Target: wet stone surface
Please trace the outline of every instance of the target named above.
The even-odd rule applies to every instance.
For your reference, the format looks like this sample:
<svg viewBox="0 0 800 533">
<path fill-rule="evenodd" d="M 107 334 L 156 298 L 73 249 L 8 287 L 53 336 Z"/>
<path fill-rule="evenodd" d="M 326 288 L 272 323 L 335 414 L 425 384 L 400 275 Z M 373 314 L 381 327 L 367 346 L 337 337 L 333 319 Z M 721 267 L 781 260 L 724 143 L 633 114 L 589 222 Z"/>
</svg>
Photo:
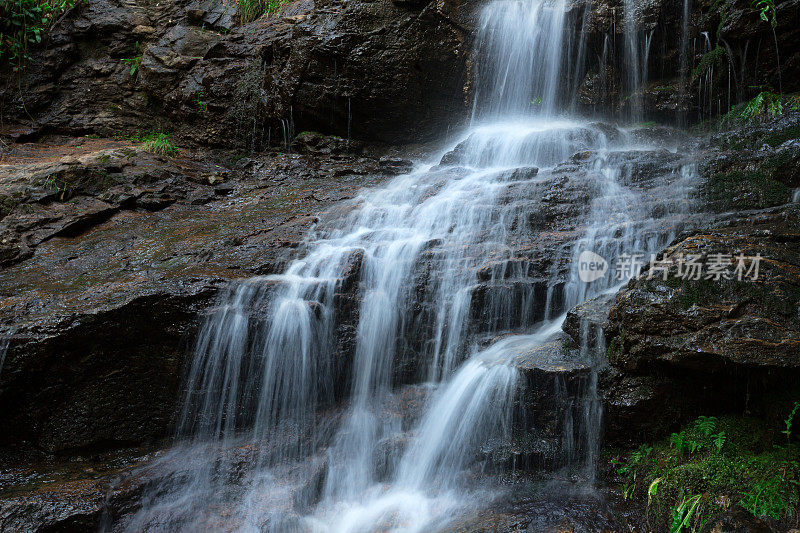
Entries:
<svg viewBox="0 0 800 533">
<path fill-rule="evenodd" d="M 232 279 L 277 271 L 298 252 L 305 234 L 325 208 L 357 195 L 360 188 L 380 182 L 379 160 L 350 157 L 330 159 L 292 154 L 269 156 L 247 162 L 238 170 L 192 158 L 163 159 L 126 146 L 92 152 L 91 140 L 75 153 L 76 147 L 43 147 L 58 161 L 30 163 L 25 159 L 36 147 L 23 146 L 11 153 L 0 167 L 0 178 L 20 190 L 19 201 L 0 221 L 9 240 L 27 244 L 27 251 L 0 272 L 0 323 L 8 345 L 0 387 L 3 441 L 26 440 L 50 452 L 106 443 L 139 443 L 162 437 L 172 417 L 185 354 L 200 311 L 211 303 L 218 291 Z M 119 185 L 91 182 L 82 178 L 110 167 L 124 166 L 114 179 Z M 50 177 L 66 178 L 65 172 L 78 178 L 68 182 L 67 197 L 48 185 Z M 96 201 L 108 206 L 108 216 L 86 218 L 85 206 Z M 128 200 L 103 200 L 115 187 L 125 189 Z M 154 194 L 170 198 L 165 204 L 140 203 Z M 58 230 L 79 220 L 82 231 L 72 234 Z M 20 225 L 20 217 L 27 217 L 31 224 Z M 206 200 L 195 202 L 198 193 Z"/>
</svg>

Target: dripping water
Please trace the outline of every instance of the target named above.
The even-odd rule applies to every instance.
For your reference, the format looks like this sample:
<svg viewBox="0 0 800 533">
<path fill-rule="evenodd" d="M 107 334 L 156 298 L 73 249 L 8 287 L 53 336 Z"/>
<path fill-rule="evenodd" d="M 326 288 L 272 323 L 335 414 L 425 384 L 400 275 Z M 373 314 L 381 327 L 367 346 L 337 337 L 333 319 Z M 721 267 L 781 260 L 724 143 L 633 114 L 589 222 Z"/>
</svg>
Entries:
<svg viewBox="0 0 800 533">
<path fill-rule="evenodd" d="M 679 99 L 681 103 L 682 109 L 688 109 L 688 104 L 686 100 L 688 89 L 689 70 L 688 59 L 689 31 L 689 27 L 691 11 L 691 0 L 683 0 L 683 6 L 681 22 L 680 51 L 680 90 Z M 681 123 L 685 126 L 686 116 L 682 112 Z"/>
</svg>

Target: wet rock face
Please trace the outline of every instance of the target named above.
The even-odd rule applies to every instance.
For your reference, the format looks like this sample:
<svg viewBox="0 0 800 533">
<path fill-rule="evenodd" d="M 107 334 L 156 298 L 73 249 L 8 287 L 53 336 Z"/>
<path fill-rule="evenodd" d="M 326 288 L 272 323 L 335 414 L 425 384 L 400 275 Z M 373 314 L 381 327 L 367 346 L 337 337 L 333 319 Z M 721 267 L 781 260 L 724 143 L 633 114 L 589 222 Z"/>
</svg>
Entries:
<svg viewBox="0 0 800 533">
<path fill-rule="evenodd" d="M 700 415 L 747 412 L 778 420 L 776 409 L 798 393 L 796 382 L 800 371 L 800 300 L 798 258 L 800 254 L 800 206 L 792 195 L 798 184 L 797 112 L 787 112 L 775 119 L 720 133 L 698 143 L 700 181 L 693 197 L 701 214 L 682 235 L 660 253 L 659 259 L 672 259 L 666 279 L 662 268 L 650 272 L 649 266 L 610 300 L 595 299 L 569 312 L 564 328 L 577 338 L 581 321 L 603 329 L 610 366 L 599 381 L 605 404 L 606 443 L 630 445 L 665 435 L 682 423 Z M 688 276 L 685 261 L 678 274 L 680 257 L 702 264 L 702 273 Z M 715 263 L 724 274 L 709 274 L 709 267 Z M 760 255 L 756 280 L 752 258 Z"/>
<path fill-rule="evenodd" d="M 159 456 L 146 448 L 129 448 L 122 450 L 64 459 L 28 452 L 5 454 L 0 455 L 0 464 L 3 468 L 0 480 L 5 490 L 0 493 L 0 530 L 35 532 L 62 531 L 93 531 L 104 526 L 115 514 L 130 512 L 139 505 L 138 501 L 149 480 L 135 469 Z"/>
<path fill-rule="evenodd" d="M 738 262 L 736 256 L 754 257 L 760 254 L 758 279 L 690 279 L 677 279 L 675 269 L 665 281 L 659 275 L 648 281 L 647 275 L 631 281 L 617 296 L 603 325 L 608 347 L 607 354 L 611 366 L 600 381 L 605 403 L 605 442 L 627 446 L 667 434 L 684 422 L 701 414 L 750 412 L 773 418 L 775 406 L 770 398 L 797 395 L 797 378 L 800 374 L 800 292 L 798 288 L 798 212 L 795 204 L 769 210 L 717 218 L 713 228 L 685 237 L 663 251 L 666 256 L 693 255 L 706 264 L 720 253 L 733 273 Z"/>
<path fill-rule="evenodd" d="M 39 328 L 39 336 L 22 324 L 12 338 L 4 367 L 1 402 L 5 413 L 2 422 L 5 441 L 31 440 L 42 449 L 52 452 L 95 446 L 117 446 L 161 439 L 171 419 L 181 376 L 181 369 L 188 335 L 199 308 L 213 293 L 213 288 L 197 287 L 194 293 L 171 297 L 160 295 L 138 298 L 117 309 L 81 317 L 73 321 L 53 319 L 47 324 L 45 318 L 31 326 Z"/>
<path fill-rule="evenodd" d="M 3 186 L 0 203 L 0 264 L 7 266 L 31 257 L 37 245 L 55 237 L 77 236 L 124 210 L 140 210 L 157 211 L 177 202 L 184 204 L 201 205 L 226 194 L 225 182 L 229 172 L 218 165 L 196 161 L 178 162 L 169 158 L 148 153 L 128 142 L 85 140 L 70 140 L 69 144 L 82 143 L 75 147 L 60 145 L 58 137 L 49 143 L 14 146 L 6 154 L 6 164 L 0 170 L 0 182 Z"/>
<path fill-rule="evenodd" d="M 683 423 L 705 413 L 741 412 L 754 406 L 747 404 L 748 391 L 755 394 L 761 393 L 765 390 L 762 383 L 748 382 L 747 376 L 735 372 L 727 373 L 715 380 L 704 373 L 679 373 L 673 372 L 638 374 L 632 374 L 611 366 L 602 372 L 598 383 L 603 399 L 603 445 L 633 448 L 678 430 Z"/>
<path fill-rule="evenodd" d="M 578 494 L 569 482 L 555 481 L 527 488 L 521 494 L 515 493 L 499 499 L 482 512 L 461 520 L 443 530 L 447 533 L 465 532 L 474 533 L 507 533 L 523 531 L 531 533 L 573 533 L 595 531 L 615 531 L 644 528 L 645 520 L 620 493 L 603 488 L 591 496 Z"/>
<path fill-rule="evenodd" d="M 774 36 L 772 25 L 758 16 L 758 12 L 750 3 L 739 0 L 728 0 L 714 9 L 709 7 L 701 12 L 700 23 L 703 28 L 712 28 L 719 31 L 719 37 L 724 40 L 728 58 L 737 68 L 745 67 L 739 76 L 740 82 L 743 86 L 760 79 L 759 84 L 767 83 L 776 88 L 782 85 L 782 90 L 788 92 L 796 91 L 800 83 L 797 66 L 800 62 L 800 30 L 795 22 L 800 16 L 800 3 L 795 0 L 787 0 L 775 3 L 776 24 Z M 752 44 L 757 42 L 762 44 L 754 48 Z M 776 39 L 779 53 L 776 57 Z M 758 72 L 752 66 L 759 65 Z"/>
<path fill-rule="evenodd" d="M 239 162 L 236 170 L 188 157 L 166 159 L 141 152 L 136 147 L 87 144 L 83 146 L 30 145 L 14 147 L 0 173 L 11 202 L 0 224 L 7 245 L 24 242 L 26 253 L 6 254 L 6 267 L 0 271 L 0 335 L 10 342 L 0 374 L 0 443 L 26 442 L 50 452 L 150 442 L 166 436 L 178 397 L 183 365 L 197 325 L 197 315 L 231 279 L 275 272 L 297 253 L 317 214 L 336 202 L 353 197 L 362 186 L 378 181 L 379 159 L 337 155 L 335 160 L 288 153 Z M 107 217 L 90 216 L 87 206 L 105 205 Z M 342 283 L 349 288 L 359 265 L 354 258 L 353 275 Z M 33 153 L 39 155 L 37 163 L 27 163 Z"/>
<path fill-rule="evenodd" d="M 606 442 L 628 445 L 668 433 L 682 422 L 702 414 L 741 412 L 745 411 L 775 418 L 772 398 L 797 395 L 797 377 L 800 373 L 800 297 L 798 268 L 800 217 L 797 203 L 786 193 L 795 182 L 794 146 L 789 142 L 777 148 L 716 152 L 707 156 L 698 195 L 705 208 L 718 214 L 708 214 L 697 230 L 684 235 L 661 253 L 662 257 L 674 259 L 665 280 L 661 269 L 648 279 L 648 269 L 622 289 L 612 303 L 607 319 L 602 324 L 608 345 L 607 354 L 611 367 L 600 382 L 605 400 Z M 677 260 L 692 257 L 704 267 L 701 275 L 679 276 Z M 725 275 L 709 275 L 709 264 L 720 264 Z M 759 256 L 756 280 L 753 259 L 739 260 Z M 732 132 L 729 138 L 736 143 L 741 133 Z M 767 128 L 769 136 L 784 130 Z M 775 164 L 779 159 L 788 166 Z"/>
<path fill-rule="evenodd" d="M 639 69 L 647 75 L 642 87 L 632 88 L 627 77 L 631 70 L 624 34 L 629 28 L 625 15 L 625 2 L 618 0 L 602 0 L 593 3 L 590 17 L 583 1 L 573 2 L 570 13 L 575 31 L 586 30 L 584 38 L 587 45 L 585 64 L 578 67 L 580 81 L 576 84 L 577 104 L 586 110 L 631 116 L 632 103 L 640 104 L 644 117 L 664 123 L 693 123 L 728 111 L 728 100 L 734 104 L 753 98 L 765 85 L 787 93 L 797 91 L 800 86 L 800 52 L 800 31 L 794 22 L 800 15 L 800 3 L 794 0 L 776 2 L 776 27 L 761 19 L 750 1 L 736 0 L 720 2 L 691 2 L 686 31 L 686 49 L 682 50 L 684 2 L 672 0 L 655 0 L 634 3 L 636 32 L 640 50 L 650 50 L 646 64 L 640 52 Z"/>
<path fill-rule="evenodd" d="M 733 273 L 739 263 L 735 256 L 755 257 L 760 254 L 758 279 L 752 280 L 750 275 L 742 279 L 696 279 L 639 279 L 631 282 L 618 298 L 610 312 L 611 332 L 615 341 L 609 352 L 611 364 L 632 371 L 661 367 L 712 372 L 730 365 L 747 368 L 800 370 L 800 290 L 797 284 L 800 274 L 797 258 L 800 254 L 800 238 L 797 207 L 776 215 L 763 214 L 763 223 L 752 226 L 720 228 L 689 237 L 664 251 L 667 257 L 696 256 L 712 261 L 721 254 L 727 268 Z M 752 260 L 743 265 L 747 269 L 754 268 Z"/>
<path fill-rule="evenodd" d="M 205 145 L 256 148 L 269 143 L 288 142 L 296 131 L 313 130 L 372 141 L 413 142 L 439 134 L 465 109 L 464 90 L 470 42 L 464 23 L 472 17 L 472 7 L 463 2 L 425 3 L 359 2 L 343 4 L 321 1 L 298 0 L 283 7 L 280 14 L 240 26 L 234 2 L 208 1 L 149 3 L 132 3 L 104 0 L 78 5 L 53 30 L 46 50 L 39 51 L 24 80 L 25 106 L 34 120 L 30 131 L 53 130 L 68 132 L 110 134 L 164 128 L 180 133 L 183 139 Z M 29 122 L 15 87 L 3 89 L 5 119 Z"/>
<path fill-rule="evenodd" d="M 79 5 L 54 27 L 44 48 L 36 50 L 19 92 L 14 83 L 0 89 L 6 121 L 26 124 L 22 136 L 48 131 L 111 134 L 164 128 L 180 134 L 183 140 L 201 145 L 257 149 L 267 144 L 288 146 L 295 133 L 311 130 L 362 140 L 406 143 L 433 138 L 458 125 L 468 115 L 475 73 L 472 41 L 481 4 L 463 0 L 350 2 L 345 5 L 328 0 L 295 0 L 270 17 L 241 26 L 236 3 L 217 0 L 154 3 L 104 0 Z M 710 103 L 702 99 L 705 74 L 692 69 L 706 65 L 704 32 L 724 39 L 734 75 L 733 103 L 754 96 L 745 88 L 768 83 L 789 93 L 799 86 L 797 45 L 800 34 L 792 23 L 799 9 L 796 1 L 778 2 L 776 31 L 782 66 L 779 79 L 771 28 L 747 2 L 730 0 L 721 4 L 692 3 L 685 72 L 681 74 L 682 3 L 674 0 L 654 0 L 635 4 L 639 44 L 650 42 L 649 62 L 639 67 L 649 75 L 643 88 L 631 88 L 626 80 L 623 1 L 604 0 L 591 5 L 577 0 L 568 12 L 569 23 L 586 47 L 568 85 L 577 106 L 594 114 L 631 115 L 631 102 L 640 103 L 646 118 L 675 123 L 717 113 L 717 99 Z M 715 95 L 727 95 L 727 68 L 715 69 Z M 575 42 L 569 55 L 578 55 Z"/>
<path fill-rule="evenodd" d="M 514 437 L 511 443 L 499 453 L 509 468 L 518 468 L 531 472 L 549 472 L 568 464 L 575 464 L 576 460 L 585 455 L 585 440 L 580 428 L 586 407 L 584 400 L 591 377 L 591 369 L 588 359 L 581 354 L 577 344 L 565 333 L 530 350 L 524 350 L 515 358 L 514 365 L 520 372 L 522 379 L 521 389 L 516 410 Z"/>
</svg>

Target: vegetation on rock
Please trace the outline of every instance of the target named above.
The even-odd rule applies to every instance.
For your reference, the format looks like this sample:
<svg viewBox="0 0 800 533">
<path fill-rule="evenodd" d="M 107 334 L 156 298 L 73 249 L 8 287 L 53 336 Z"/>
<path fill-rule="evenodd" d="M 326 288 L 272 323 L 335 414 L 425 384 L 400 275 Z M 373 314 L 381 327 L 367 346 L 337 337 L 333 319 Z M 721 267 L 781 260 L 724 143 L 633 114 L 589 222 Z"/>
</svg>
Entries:
<svg viewBox="0 0 800 533">
<path fill-rule="evenodd" d="M 777 26 L 776 8 L 774 0 L 753 0 L 752 4 L 754 8 L 758 9 L 760 18 L 765 21 L 770 23 L 773 28 Z"/>
<path fill-rule="evenodd" d="M 178 154 L 178 149 L 170 139 L 169 134 L 162 132 L 156 132 L 145 135 L 142 139 L 142 143 L 141 148 L 145 151 L 162 155 L 172 156 Z"/>
<path fill-rule="evenodd" d="M 714 49 L 703 55 L 692 73 L 693 78 L 698 78 L 713 68 L 719 69 L 722 68 L 727 60 L 727 53 L 724 47 L 718 44 Z"/>
<path fill-rule="evenodd" d="M 238 3 L 241 22 L 246 23 L 251 22 L 265 15 L 268 16 L 278 11 L 289 0 L 239 0 Z"/>
<path fill-rule="evenodd" d="M 142 60 L 143 54 L 137 41 L 134 48 L 137 55 L 129 58 L 123 58 L 122 60 L 125 64 L 129 66 L 129 71 L 131 76 L 135 76 L 138 70 Z"/>
<path fill-rule="evenodd" d="M 781 431 L 762 420 L 749 417 L 714 417 L 702 416 L 665 439 L 651 444 L 644 444 L 623 459 L 618 454 L 610 460 L 622 483 L 624 495 L 628 498 L 638 498 L 646 502 L 648 519 L 653 530 L 686 531 L 700 531 L 720 515 L 737 506 L 744 509 L 754 517 L 787 522 L 797 516 L 800 499 L 800 449 L 791 432 L 792 414 L 783 422 L 788 429 Z"/>
<path fill-rule="evenodd" d="M 24 68 L 26 62 L 31 61 L 30 47 L 41 43 L 47 31 L 58 19 L 61 14 L 75 5 L 77 0 L 3 0 L 0 4 L 0 62 L 8 62 L 16 72 Z"/>
<path fill-rule="evenodd" d="M 712 174 L 702 186 L 701 191 L 707 201 L 715 203 L 720 209 L 761 209 L 784 204 L 791 200 L 792 190 L 786 185 L 771 178 L 768 173 L 761 169 L 748 171 L 744 170 L 736 170 Z"/>
</svg>

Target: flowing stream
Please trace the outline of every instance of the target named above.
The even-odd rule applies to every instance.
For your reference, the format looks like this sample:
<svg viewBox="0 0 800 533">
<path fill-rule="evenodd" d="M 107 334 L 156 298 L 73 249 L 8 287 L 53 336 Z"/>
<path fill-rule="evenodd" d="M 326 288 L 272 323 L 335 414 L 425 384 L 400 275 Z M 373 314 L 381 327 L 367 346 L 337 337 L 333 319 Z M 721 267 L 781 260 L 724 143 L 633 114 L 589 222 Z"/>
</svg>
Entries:
<svg viewBox="0 0 800 533">
<path fill-rule="evenodd" d="M 498 0 L 484 9 L 477 41 L 478 75 L 472 125 L 433 160 L 325 216 L 305 242 L 304 253 L 281 274 L 249 279 L 233 285 L 203 323 L 191 363 L 175 447 L 149 468 L 156 480 L 144 495 L 141 509 L 124 520 L 117 529 L 136 531 L 435 531 L 488 504 L 500 491 L 485 451 L 487 444 L 509 440 L 524 378 L 514 362 L 519 353 L 555 338 L 569 308 L 620 285 L 639 270 L 635 266 L 617 278 L 613 265 L 627 254 L 654 252 L 674 239 L 690 206 L 689 195 L 695 172 L 692 164 L 624 129 L 567 116 L 561 113 L 574 99 L 564 88 L 565 1 Z M 602 364 L 602 338 L 590 342 L 587 335 L 579 355 L 591 366 L 580 425 L 582 482 L 591 486 L 602 415 L 597 394 L 597 367 Z M 590 284 L 580 280 L 577 259 L 585 249 L 599 254 L 611 265 L 605 275 Z M 637 170 L 640 160 L 658 168 L 657 191 L 642 185 L 651 177 Z"/>
</svg>

